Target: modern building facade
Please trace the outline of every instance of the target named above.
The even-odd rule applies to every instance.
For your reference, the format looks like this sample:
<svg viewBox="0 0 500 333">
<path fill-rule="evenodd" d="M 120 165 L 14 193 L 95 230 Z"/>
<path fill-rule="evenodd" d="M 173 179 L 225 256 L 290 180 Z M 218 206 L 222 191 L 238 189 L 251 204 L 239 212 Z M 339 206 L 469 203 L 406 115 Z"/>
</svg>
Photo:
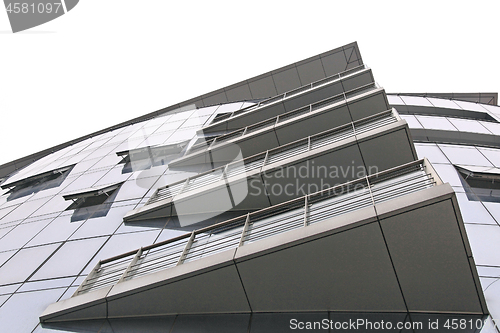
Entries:
<svg viewBox="0 0 500 333">
<path fill-rule="evenodd" d="M 372 70 L 364 65 L 356 42 L 74 140 L 0 167 L 0 323 L 4 332 L 284 332 L 299 330 L 330 332 L 341 330 L 415 332 L 432 331 L 497 332 L 493 320 L 500 311 L 498 244 L 500 228 L 500 112 L 496 94 L 388 94 L 375 81 Z"/>
</svg>

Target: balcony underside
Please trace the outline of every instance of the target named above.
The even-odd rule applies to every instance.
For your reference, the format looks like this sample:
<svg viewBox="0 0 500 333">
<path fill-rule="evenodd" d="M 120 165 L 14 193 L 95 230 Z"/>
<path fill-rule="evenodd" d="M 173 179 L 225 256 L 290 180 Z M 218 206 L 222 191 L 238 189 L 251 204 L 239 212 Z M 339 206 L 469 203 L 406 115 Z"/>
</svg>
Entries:
<svg viewBox="0 0 500 333">
<path fill-rule="evenodd" d="M 367 85 L 374 85 L 374 79 L 370 69 L 364 69 L 337 80 L 332 81 L 316 87 L 282 98 L 278 95 L 276 101 L 250 110 L 240 114 L 236 114 L 225 120 L 206 126 L 203 130 L 204 133 L 224 132 L 236 130 L 287 112 L 343 93 L 349 91 L 354 90 Z M 388 102 L 386 109 L 388 108 Z"/>
<path fill-rule="evenodd" d="M 416 160 L 416 154 L 409 134 L 409 130 L 405 121 L 400 120 L 396 122 L 322 146 L 312 150 L 307 150 L 307 146 L 296 154 L 284 153 L 285 157 L 274 162 L 273 157 L 268 158 L 266 164 L 258 164 L 258 167 L 251 169 L 252 163 L 239 167 L 240 172 L 232 177 L 230 171 L 227 178 L 218 177 L 216 181 L 200 187 L 191 189 L 187 186 L 188 190 L 174 192 L 175 187 L 183 184 L 172 186 L 161 191 L 169 192 L 163 197 L 155 198 L 142 207 L 127 213 L 123 221 L 137 221 L 174 216 L 187 215 L 193 216 L 210 213 L 215 216 L 225 211 L 253 211 L 281 203 L 321 189 L 339 184 Z"/>
<path fill-rule="evenodd" d="M 75 321 L 79 320 L 177 314 L 202 314 L 329 311 L 441 313 L 474 314 L 481 315 L 487 312 L 475 267 L 454 192 L 447 183 L 422 190 L 314 224 L 221 252 L 144 276 L 121 282 L 115 285 L 73 297 L 49 306 L 41 317 L 41 322 Z"/>
<path fill-rule="evenodd" d="M 204 149 L 193 152 L 189 152 L 184 156 L 169 163 L 169 169 L 175 169 L 197 164 L 210 163 L 215 166 L 231 161 L 227 159 L 223 160 L 223 156 L 231 156 L 225 150 L 231 151 L 236 144 L 240 150 L 243 158 L 254 155 L 266 150 L 275 148 L 318 133 L 377 114 L 388 109 L 387 100 L 383 89 L 374 89 L 373 91 L 367 92 L 345 100 L 341 100 L 331 105 L 326 105 L 310 112 L 307 107 L 307 113 L 299 112 L 291 118 L 286 115 L 280 115 L 278 119 L 273 118 L 265 122 L 262 127 L 258 124 L 224 136 L 230 139 L 226 141 L 225 137 L 217 138 L 215 143 L 209 148 L 207 143 Z M 295 114 L 295 110 L 289 113 Z"/>
</svg>

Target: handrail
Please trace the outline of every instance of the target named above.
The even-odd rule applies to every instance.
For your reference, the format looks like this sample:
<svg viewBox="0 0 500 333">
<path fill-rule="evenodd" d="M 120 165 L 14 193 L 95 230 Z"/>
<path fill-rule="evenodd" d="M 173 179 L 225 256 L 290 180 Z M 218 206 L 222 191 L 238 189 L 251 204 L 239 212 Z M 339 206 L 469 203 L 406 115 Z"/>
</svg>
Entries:
<svg viewBox="0 0 500 333">
<path fill-rule="evenodd" d="M 194 260 L 223 251 L 240 247 L 246 244 L 291 230 L 306 227 L 329 218 L 367 207 L 392 199 L 441 184 L 428 161 L 424 159 L 415 161 L 338 185 L 285 202 L 212 225 L 183 235 L 100 261 L 77 290 L 74 296 L 120 283 L 135 278 L 182 264 L 187 261 Z"/>
<path fill-rule="evenodd" d="M 362 93 L 371 88 L 377 88 L 377 84 L 373 82 L 324 99 L 284 113 L 235 130 L 209 139 L 205 142 L 200 143 L 190 149 L 186 156 L 193 153 L 207 148 L 211 148 L 221 143 L 226 142 L 236 137 L 241 137 L 264 127 L 270 124 L 277 124 L 291 118 L 300 116 L 309 113 L 313 113 L 320 110 L 324 112 L 329 110 L 324 108 L 335 108 L 342 105 L 336 105 L 340 102 L 344 102 L 354 94 Z M 225 120 L 229 119 L 229 117 L 224 119 Z"/>
<path fill-rule="evenodd" d="M 335 142 L 361 133 L 373 129 L 370 127 L 362 127 L 368 124 L 372 124 L 374 129 L 397 121 L 398 119 L 393 109 L 390 109 L 364 118 L 359 120 L 336 127 L 298 140 L 248 157 L 204 172 L 192 177 L 187 180 L 183 180 L 158 188 L 150 199 L 146 202 L 146 206 L 159 201 L 171 198 L 179 194 L 220 180 L 220 175 L 227 166 L 229 172 L 231 172 L 233 167 L 243 168 L 247 171 L 254 170 L 261 167 L 284 159 L 290 155 L 279 156 L 280 153 L 285 152 L 295 155 L 299 152 L 293 150 L 305 145 L 309 148 L 309 141 L 311 144 L 311 150 L 317 149 L 323 145 L 316 145 L 321 141 L 329 138 L 333 140 L 327 143 Z M 258 163 L 250 167 L 251 163 L 259 160 L 265 161 L 265 163 Z M 197 185 L 194 183 L 205 177 L 209 178 Z"/>
<path fill-rule="evenodd" d="M 281 94 L 276 95 L 272 97 L 262 100 L 255 104 L 230 113 L 226 116 L 222 116 L 220 120 L 205 127 L 205 128 L 209 128 L 213 125 L 222 123 L 236 116 L 249 112 L 254 111 L 260 108 L 282 100 L 288 97 L 296 96 L 299 93 L 313 89 L 329 83 L 335 81 L 339 80 L 350 75 L 361 71 L 364 69 L 369 69 L 365 64 L 357 66 L 347 70 L 327 77 L 313 82 L 309 84 L 299 87 Z"/>
</svg>

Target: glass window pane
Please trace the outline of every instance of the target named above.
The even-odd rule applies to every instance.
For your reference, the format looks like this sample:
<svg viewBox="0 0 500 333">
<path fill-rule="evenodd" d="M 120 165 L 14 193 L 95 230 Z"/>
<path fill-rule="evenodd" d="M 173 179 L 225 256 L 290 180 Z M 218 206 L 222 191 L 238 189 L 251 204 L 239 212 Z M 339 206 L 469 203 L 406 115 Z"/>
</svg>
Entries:
<svg viewBox="0 0 500 333">
<path fill-rule="evenodd" d="M 477 133 L 490 134 L 490 132 L 477 121 L 473 120 L 461 119 L 452 118 L 448 118 L 449 121 L 460 131 Z"/>
<path fill-rule="evenodd" d="M 500 266 L 500 242 L 497 241 L 500 239 L 500 228 L 497 224 L 490 226 L 491 225 L 466 224 L 465 226 L 468 237 L 476 265 Z"/>
<path fill-rule="evenodd" d="M 447 130 L 450 131 L 457 131 L 457 130 L 447 119 L 443 117 L 425 116 L 416 116 L 416 117 L 423 126 L 427 129 Z"/>
<path fill-rule="evenodd" d="M 79 274 L 81 270 L 85 267 L 93 256 L 104 243 L 107 239 L 107 237 L 95 238 L 66 242 L 30 279 L 31 281 L 41 279 L 60 277 L 75 276 Z"/>
<path fill-rule="evenodd" d="M 419 160 L 420 159 L 425 157 L 428 158 L 431 163 L 450 163 L 449 161 L 436 144 L 423 144 L 416 143 L 415 146 Z"/>
<path fill-rule="evenodd" d="M 387 95 L 388 101 L 390 105 L 405 105 L 403 101 L 399 96 L 395 95 Z"/>
<path fill-rule="evenodd" d="M 400 115 L 401 118 L 407 122 L 409 127 L 412 128 L 423 128 L 423 127 L 414 115 Z"/>
<path fill-rule="evenodd" d="M 474 147 L 447 145 L 439 144 L 439 146 L 444 153 L 453 164 L 471 165 L 482 166 L 494 166 Z"/>
<path fill-rule="evenodd" d="M 464 222 L 465 223 L 471 223 L 486 224 L 497 225 L 495 221 L 486 209 L 481 202 L 475 201 L 469 201 L 466 194 L 462 193 L 456 193 L 457 198 L 460 208 Z"/>
<path fill-rule="evenodd" d="M 484 108 L 479 104 L 471 102 L 459 101 L 455 101 L 459 106 L 466 110 L 469 110 L 482 112 L 486 112 L 486 109 Z"/>
<path fill-rule="evenodd" d="M 462 183 L 456 170 L 452 165 L 448 164 L 433 164 L 433 166 L 436 171 L 441 179 L 444 183 L 450 183 L 451 186 L 458 187 L 462 187 Z"/>
<path fill-rule="evenodd" d="M 71 213 L 64 216 L 60 216 L 55 219 L 36 235 L 28 244 L 28 246 L 32 246 L 44 244 L 49 243 L 66 241 L 71 234 L 79 227 L 80 227 L 83 221 L 79 222 L 70 222 L 71 218 Z"/>
<path fill-rule="evenodd" d="M 500 149 L 476 148 L 484 155 L 485 155 L 488 160 L 493 163 L 496 167 L 500 167 Z"/>
<path fill-rule="evenodd" d="M 0 321 L 2 324 L 2 331 L 7 332 L 32 332 L 39 323 L 39 315 L 52 303 L 56 302 L 60 296 L 64 293 L 65 289 L 63 288 L 49 290 L 14 294 L 0 309 Z"/>
<path fill-rule="evenodd" d="M 427 99 L 423 97 L 411 96 L 400 96 L 403 101 L 404 101 L 406 105 L 426 106 L 433 106 Z"/>
<path fill-rule="evenodd" d="M 447 99 L 435 98 L 427 97 L 428 101 L 432 103 L 435 107 L 447 108 L 456 109 L 461 109 L 454 101 Z"/>
<path fill-rule="evenodd" d="M 500 135 L 500 124 L 496 123 L 488 122 L 481 122 L 482 125 L 486 128 L 493 134 Z"/>
<path fill-rule="evenodd" d="M 35 247 L 21 250 L 5 263 L 0 269 L 0 284 L 6 284 L 20 282 L 24 282 L 43 262 L 47 258 L 57 249 L 60 244 L 50 244 L 50 245 Z"/>
</svg>

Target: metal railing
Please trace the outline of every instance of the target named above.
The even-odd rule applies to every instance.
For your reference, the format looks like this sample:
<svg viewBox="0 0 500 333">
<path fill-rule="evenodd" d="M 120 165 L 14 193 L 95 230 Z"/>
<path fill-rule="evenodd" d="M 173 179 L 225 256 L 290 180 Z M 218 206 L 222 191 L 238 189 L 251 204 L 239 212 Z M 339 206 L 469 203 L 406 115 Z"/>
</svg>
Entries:
<svg viewBox="0 0 500 333">
<path fill-rule="evenodd" d="M 263 100 L 258 103 L 239 110 L 237 110 L 224 116 L 221 116 L 216 123 L 210 124 L 207 128 L 211 126 L 219 123 L 224 122 L 238 115 L 248 112 L 254 111 L 264 106 L 267 106 L 274 103 L 279 102 L 289 97 L 291 97 L 303 92 L 328 84 L 335 81 L 340 81 L 342 78 L 369 68 L 364 65 L 360 65 L 340 73 L 336 74 L 330 76 L 292 90 Z"/>
<path fill-rule="evenodd" d="M 287 231 L 305 227 L 344 214 L 438 185 L 442 183 L 429 162 L 424 159 L 406 164 L 298 198 L 201 229 L 152 245 L 105 260 L 100 261 L 77 290 L 73 296 L 110 286 L 118 283 L 173 267 L 230 249 L 234 249 Z"/>
<path fill-rule="evenodd" d="M 338 103 L 345 102 L 350 98 L 363 93 L 378 88 L 374 82 L 366 85 L 361 86 L 354 89 L 328 98 L 305 106 L 256 123 L 219 136 L 213 137 L 204 142 L 193 145 L 184 157 L 187 157 L 196 152 L 204 151 L 212 148 L 220 144 L 236 138 L 240 138 L 265 128 L 270 128 L 287 120 L 306 114 L 313 113 L 318 111 L 325 112 L 329 111 L 343 105 Z"/>
<path fill-rule="evenodd" d="M 270 164 L 278 162 L 290 157 L 316 149 L 328 144 L 332 144 L 371 130 L 385 126 L 398 120 L 395 110 L 390 109 L 379 113 L 308 137 L 299 140 L 246 158 L 242 160 L 236 161 L 175 183 L 159 188 L 147 202 L 146 206 L 156 202 L 172 198 L 179 194 L 211 184 L 215 183 L 223 179 L 240 173 L 244 171 L 249 172 Z"/>
</svg>

